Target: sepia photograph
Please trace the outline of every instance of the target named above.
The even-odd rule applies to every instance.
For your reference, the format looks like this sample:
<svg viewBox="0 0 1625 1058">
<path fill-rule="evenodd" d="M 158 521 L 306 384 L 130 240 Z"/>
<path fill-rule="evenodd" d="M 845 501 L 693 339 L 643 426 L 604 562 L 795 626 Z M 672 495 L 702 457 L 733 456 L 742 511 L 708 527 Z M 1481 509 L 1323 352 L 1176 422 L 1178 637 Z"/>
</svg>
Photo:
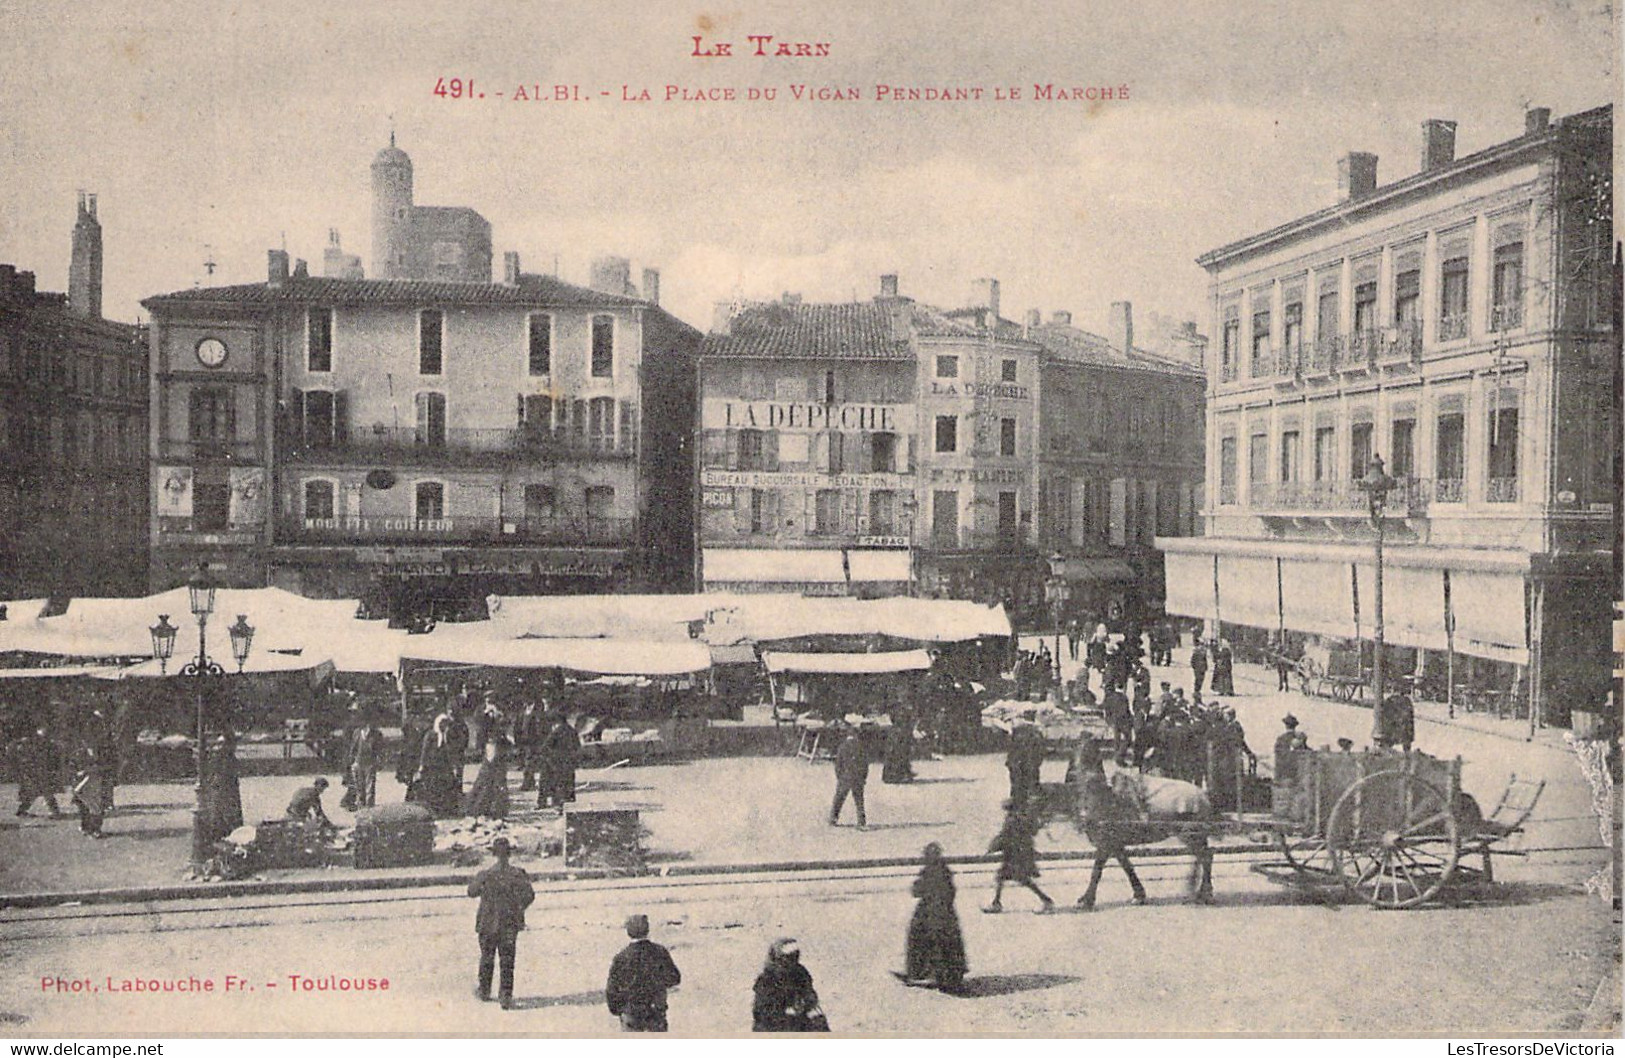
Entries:
<svg viewBox="0 0 1625 1058">
<path fill-rule="evenodd" d="M 1609 1055 L 1622 1032 L 1620 799 L 1625 644 L 1621 246 L 1612 215 L 1621 23 L 1608 0 L 1138 0 L 745 0 L 723 7 L 617 0 L 0 2 L 0 1038 L 20 1042 L 274 1037 L 383 1051 L 385 1038 L 828 1036 L 1069 1039 L 1425 1040 L 1428 1054 L 1518 1037 Z"/>
</svg>

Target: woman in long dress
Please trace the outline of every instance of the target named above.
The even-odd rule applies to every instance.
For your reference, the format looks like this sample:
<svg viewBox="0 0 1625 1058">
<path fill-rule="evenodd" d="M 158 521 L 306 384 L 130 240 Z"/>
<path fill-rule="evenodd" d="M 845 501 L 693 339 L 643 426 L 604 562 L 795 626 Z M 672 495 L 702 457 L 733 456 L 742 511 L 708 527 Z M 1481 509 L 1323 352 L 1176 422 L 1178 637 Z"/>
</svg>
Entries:
<svg viewBox="0 0 1625 1058">
<path fill-rule="evenodd" d="M 915 729 L 915 725 L 912 712 L 905 708 L 899 710 L 893 715 L 892 724 L 885 741 L 882 777 L 883 783 L 898 784 L 910 782 L 915 778 L 911 763 Z"/>
<path fill-rule="evenodd" d="M 932 985 L 947 993 L 961 989 L 968 968 L 961 931 L 954 907 L 955 889 L 951 871 L 943 858 L 941 846 L 933 841 L 924 848 L 924 864 L 912 887 L 917 903 L 908 928 L 904 980 L 910 985 Z"/>
<path fill-rule="evenodd" d="M 460 757 L 461 753 L 447 735 L 451 720 L 449 715 L 444 713 L 436 718 L 433 728 L 424 738 L 417 778 L 413 790 L 416 800 L 430 810 L 437 819 L 456 816 L 461 808 L 462 791 L 459 776 L 461 761 L 453 762 L 453 753 Z"/>
<path fill-rule="evenodd" d="M 465 817 L 479 817 L 495 819 L 505 818 L 509 808 L 509 798 L 507 786 L 507 762 L 509 755 L 508 739 L 494 728 L 488 726 L 488 736 L 485 742 L 482 764 L 476 778 L 463 800 L 462 813 Z"/>
</svg>

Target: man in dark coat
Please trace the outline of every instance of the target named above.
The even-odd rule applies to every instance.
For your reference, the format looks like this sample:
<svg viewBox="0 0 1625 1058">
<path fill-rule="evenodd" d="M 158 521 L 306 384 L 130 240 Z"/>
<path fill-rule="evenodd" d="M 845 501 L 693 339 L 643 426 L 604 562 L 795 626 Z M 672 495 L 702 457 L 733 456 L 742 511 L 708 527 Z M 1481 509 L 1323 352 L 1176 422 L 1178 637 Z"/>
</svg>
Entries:
<svg viewBox="0 0 1625 1058">
<path fill-rule="evenodd" d="M 1290 785 L 1297 782 L 1299 771 L 1299 754 L 1307 748 L 1307 741 L 1304 735 L 1298 731 L 1299 720 L 1289 712 L 1281 719 L 1285 730 L 1278 736 L 1274 744 L 1274 783 L 1282 785 Z"/>
<path fill-rule="evenodd" d="M 1212 690 L 1215 695 L 1234 695 L 1233 668 L 1233 654 L 1231 648 L 1227 642 L 1221 640 L 1214 655 Z"/>
<path fill-rule="evenodd" d="M 1018 805 L 1027 803 L 1039 791 L 1041 767 L 1046 749 L 1043 737 L 1039 730 L 1031 724 L 1021 723 L 1012 730 L 1006 764 L 1010 782 L 1009 800 Z"/>
<path fill-rule="evenodd" d="M 1398 748 L 1409 753 L 1414 739 L 1414 706 L 1408 694 L 1402 689 L 1385 696 L 1379 708 L 1377 744 L 1389 748 Z"/>
<path fill-rule="evenodd" d="M 609 1012 L 619 1017 L 624 1032 L 664 1032 L 668 1030 L 667 1011 L 667 991 L 681 983 L 681 975 L 666 948 L 649 940 L 649 922 L 645 915 L 635 914 L 626 919 L 626 931 L 632 942 L 615 956 L 610 967 L 605 994 Z"/>
<path fill-rule="evenodd" d="M 1004 804 L 1006 815 L 1003 827 L 990 845 L 988 851 L 1001 853 L 1001 863 L 996 875 L 996 887 L 991 903 L 982 909 L 987 913 L 998 913 L 1002 911 L 1002 891 L 1006 882 L 1013 882 L 1029 889 L 1043 901 L 1037 913 L 1048 913 L 1054 910 L 1054 901 L 1039 888 L 1035 880 L 1039 873 L 1036 860 L 1035 839 L 1040 823 L 1027 807 L 1007 800 Z"/>
<path fill-rule="evenodd" d="M 480 899 L 475 924 L 480 946 L 479 976 L 475 994 L 481 1001 L 489 1001 L 494 968 L 500 958 L 499 1000 L 503 1009 L 512 1009 L 517 933 L 525 927 L 525 909 L 534 901 L 534 891 L 525 871 L 509 864 L 511 847 L 507 838 L 497 837 L 490 848 L 497 862 L 478 873 L 470 882 L 467 889 L 468 895 Z"/>
<path fill-rule="evenodd" d="M 537 779 L 538 807 L 557 807 L 562 810 L 564 804 L 575 801 L 575 782 L 580 750 L 580 736 L 562 713 L 553 713 L 541 750 Z"/>
<path fill-rule="evenodd" d="M 753 1032 L 812 1032 L 829 1031 L 828 1022 L 822 1011 L 810 972 L 801 964 L 799 944 L 792 938 L 782 938 L 771 944 L 765 965 L 753 984 Z"/>
<path fill-rule="evenodd" d="M 1205 645 L 1199 641 L 1194 645 L 1190 658 L 1190 665 L 1193 675 L 1193 697 L 1201 694 L 1205 683 L 1209 665 L 1208 653 Z"/>
<path fill-rule="evenodd" d="M 852 797 L 856 809 L 858 828 L 863 829 L 867 827 L 864 794 L 870 764 L 866 750 L 855 729 L 848 729 L 836 753 L 835 762 L 836 788 L 829 817 L 830 826 L 839 825 L 838 820 L 848 795 Z"/>
<path fill-rule="evenodd" d="M 540 759 L 548 729 L 545 711 L 534 702 L 528 702 L 514 725 L 513 740 L 521 764 L 522 776 L 521 793 L 536 789 L 537 773 L 540 767 Z"/>
<path fill-rule="evenodd" d="M 32 734 L 18 741 L 13 748 L 18 784 L 18 799 L 17 816 L 28 815 L 36 799 L 44 798 L 54 818 L 63 814 L 56 800 L 56 794 L 62 785 L 62 760 L 60 750 L 49 737 L 46 728 L 40 727 Z"/>
<path fill-rule="evenodd" d="M 109 814 L 114 806 L 115 789 L 118 778 L 119 762 L 115 729 L 102 710 L 98 708 L 92 711 L 90 725 L 89 737 L 102 773 L 102 815 Z"/>
<path fill-rule="evenodd" d="M 321 797 L 330 784 L 326 777 L 317 777 L 312 784 L 298 790 L 287 806 L 285 816 L 288 820 L 315 823 L 321 826 L 332 826 L 331 821 L 326 815 L 321 803 Z"/>
<path fill-rule="evenodd" d="M 348 770 L 351 781 L 351 799 L 356 807 L 373 807 L 376 803 L 377 772 L 382 760 L 382 731 L 369 719 L 363 718 L 352 739 L 348 755 Z"/>
</svg>

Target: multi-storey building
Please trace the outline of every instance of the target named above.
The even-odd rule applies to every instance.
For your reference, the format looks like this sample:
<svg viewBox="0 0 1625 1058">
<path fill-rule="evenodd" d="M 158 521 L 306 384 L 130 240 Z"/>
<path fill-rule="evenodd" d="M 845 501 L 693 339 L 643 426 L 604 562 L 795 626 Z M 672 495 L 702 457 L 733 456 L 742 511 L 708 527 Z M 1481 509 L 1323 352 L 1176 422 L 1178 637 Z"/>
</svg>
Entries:
<svg viewBox="0 0 1625 1058">
<path fill-rule="evenodd" d="M 1551 122 L 1545 109 L 1530 110 L 1523 135 L 1457 160 L 1453 122 L 1424 122 L 1421 172 L 1378 186 L 1375 155 L 1352 153 L 1340 162 L 1338 204 L 1204 254 L 1219 345 L 1208 372 L 1206 538 L 1158 540 L 1167 553 L 1169 608 L 1175 612 L 1306 637 L 1368 641 L 1374 630 L 1373 530 L 1358 482 L 1379 452 L 1400 485 L 1388 496 L 1384 577 L 1386 641 L 1398 646 L 1385 671 L 1420 673 L 1424 689 L 1450 694 L 1462 683 L 1535 718 L 1562 723 L 1571 707 L 1599 699 L 1607 690 L 1611 546 L 1617 533 L 1620 338 L 1614 306 L 1611 107 Z"/>
<path fill-rule="evenodd" d="M 918 592 L 1013 601 L 1032 564 L 1030 507 L 1036 391 L 1035 345 L 1021 339 L 1017 325 L 997 319 L 997 283 L 984 280 L 985 305 L 946 313 L 898 295 L 897 276 L 887 275 L 873 301 L 813 305 L 791 297 L 774 303 L 719 307 L 717 322 L 705 343 L 701 376 L 700 525 L 703 581 L 708 589 L 798 590 L 834 594 L 876 595 Z"/>
<path fill-rule="evenodd" d="M 492 278 L 493 245 L 491 225 L 479 212 L 467 207 L 428 207 L 414 204 L 414 171 L 410 156 L 396 146 L 392 132 L 389 146 L 380 150 L 371 165 L 372 189 L 372 259 L 374 276 L 381 278 L 490 282 Z M 348 265 L 334 235 L 330 235 L 338 259 L 329 258 L 329 276 Z"/>
<path fill-rule="evenodd" d="M 699 334 L 649 301 L 520 272 L 517 254 L 506 255 L 504 283 L 314 278 L 273 250 L 267 283 L 185 290 L 148 299 L 153 365 L 153 582 L 159 588 L 175 583 L 205 557 L 237 585 L 277 584 L 313 595 L 363 595 L 399 618 L 479 609 L 486 594 L 687 588 L 692 568 L 688 428 Z"/>
<path fill-rule="evenodd" d="M 76 595 L 127 595 L 142 592 L 146 581 L 146 492 L 144 482 L 147 395 L 146 350 L 140 328 L 101 318 L 102 242 L 95 195 L 79 195 L 67 296 L 36 291 L 34 274 L 0 264 L 0 598 Z"/>
<path fill-rule="evenodd" d="M 1115 611 L 1132 619 L 1161 611 L 1165 571 L 1154 538 L 1192 535 L 1202 492 L 1203 442 L 1201 428 L 1205 381 L 1200 369 L 1183 360 L 1154 355 L 1135 344 L 1132 304 L 1113 302 L 1110 338 L 1073 327 L 1070 312 L 1058 311 L 1044 324 L 1036 311 L 1028 313 L 1027 333 L 1043 347 L 1039 367 L 1044 398 L 1040 408 L 1039 481 L 1039 546 L 1060 560 L 1054 573 L 1067 585 L 1059 612 L 1108 619 Z M 1193 326 L 1176 332 L 1180 346 L 1200 345 Z"/>
</svg>

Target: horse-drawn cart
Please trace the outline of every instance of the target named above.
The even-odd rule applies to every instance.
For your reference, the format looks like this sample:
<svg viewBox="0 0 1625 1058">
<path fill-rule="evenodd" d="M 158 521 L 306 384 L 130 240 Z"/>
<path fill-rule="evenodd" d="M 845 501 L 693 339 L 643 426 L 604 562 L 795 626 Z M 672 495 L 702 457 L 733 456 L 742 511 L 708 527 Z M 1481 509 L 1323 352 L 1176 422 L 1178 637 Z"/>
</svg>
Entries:
<svg viewBox="0 0 1625 1058">
<path fill-rule="evenodd" d="M 1369 681 L 1368 671 L 1362 666 L 1360 652 L 1351 649 L 1312 647 L 1292 663 L 1300 691 L 1307 695 L 1327 697 L 1340 701 L 1352 703 L 1362 698 Z"/>
</svg>

